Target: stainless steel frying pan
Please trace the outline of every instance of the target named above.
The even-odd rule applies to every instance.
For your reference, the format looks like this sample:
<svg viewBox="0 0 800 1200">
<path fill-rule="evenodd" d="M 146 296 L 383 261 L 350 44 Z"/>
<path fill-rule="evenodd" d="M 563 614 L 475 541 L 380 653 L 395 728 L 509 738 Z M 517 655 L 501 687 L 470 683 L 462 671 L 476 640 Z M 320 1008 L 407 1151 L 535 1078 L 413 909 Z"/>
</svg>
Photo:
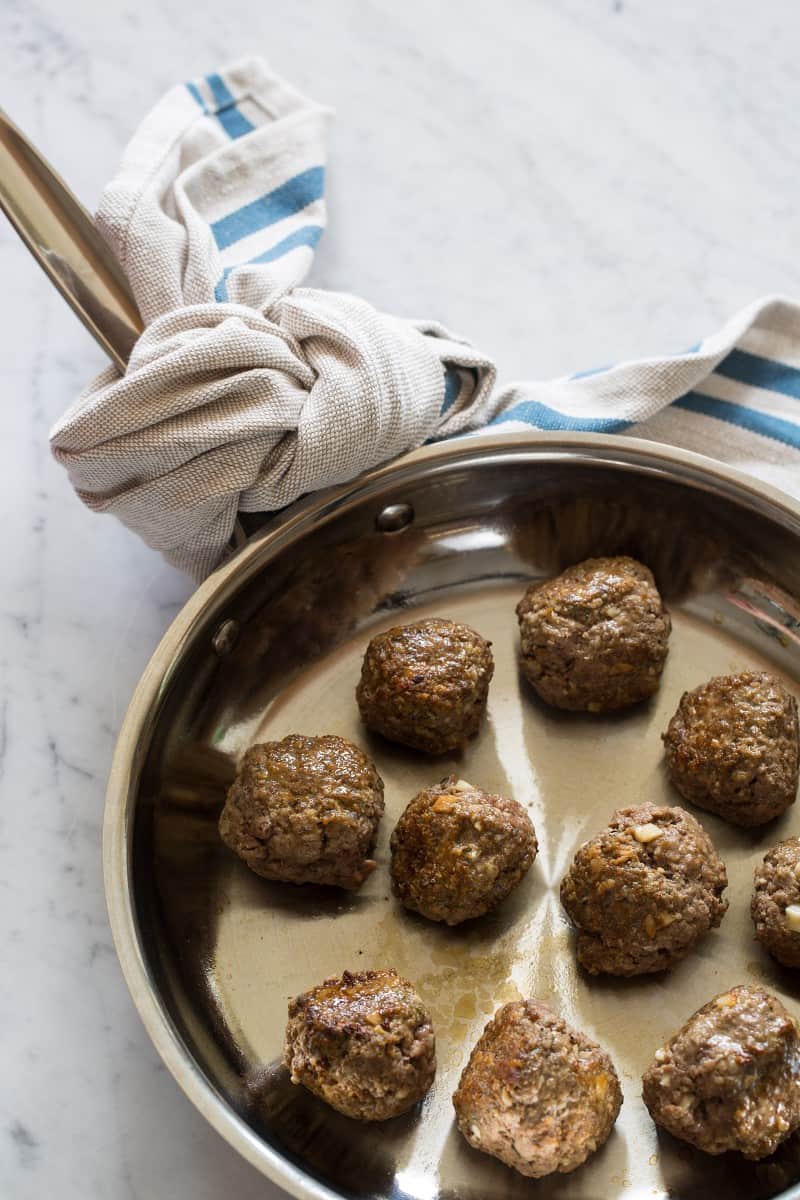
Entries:
<svg viewBox="0 0 800 1200">
<path fill-rule="evenodd" d="M 730 912 L 694 955 L 666 976 L 627 981 L 592 981 L 576 969 L 571 936 L 558 903 L 558 884 L 577 844 L 606 822 L 613 808 L 636 799 L 675 800 L 663 773 L 659 736 L 682 691 L 715 673 L 765 665 L 798 691 L 800 669 L 800 504 L 709 459 L 638 440 L 585 435 L 510 435 L 431 446 L 299 505 L 263 527 L 195 593 L 160 643 L 134 695 L 121 731 L 108 788 L 104 838 L 106 894 L 120 962 L 142 1019 L 170 1071 L 210 1123 L 255 1166 L 296 1196 L 487 1200 L 528 1196 L 590 1199 L 724 1196 L 736 1200 L 800 1196 L 800 1141 L 793 1139 L 764 1164 L 704 1156 L 656 1131 L 639 1099 L 639 1079 L 655 1048 L 709 996 L 737 982 L 762 981 L 800 1017 L 800 980 L 775 965 L 753 941 L 747 912 L 753 868 L 768 846 L 798 827 L 794 812 L 760 832 L 734 830 L 707 814 L 700 814 L 728 866 Z M 606 1045 L 617 1065 L 626 1095 L 622 1115 L 608 1144 L 576 1174 L 531 1183 L 469 1148 L 454 1130 L 450 1095 L 470 1047 L 499 1002 L 534 993 Z M 387 807 L 377 851 L 379 868 L 356 895 L 268 884 L 252 876 L 218 841 L 215 820 L 238 758 L 250 742 L 291 732 L 336 733 L 358 740 L 374 757 L 386 784 Z M 631 552 L 652 566 L 674 617 L 674 635 L 659 697 L 634 712 L 607 718 L 555 713 L 538 704 L 517 676 L 514 604 L 526 583 L 590 554 Z M 279 1059 L 287 997 L 342 969 L 393 964 L 415 982 L 435 1018 L 439 1065 L 435 1086 L 420 1110 L 383 1125 L 363 1126 L 339 1116 L 287 1080 Z M 391 897 L 387 872 L 387 835 L 411 794 L 451 770 L 526 803 L 536 824 L 541 853 L 527 880 L 499 911 L 466 928 L 442 929 L 402 911 Z M 496 666 L 486 727 L 459 759 L 425 760 L 369 736 L 359 725 L 352 695 L 365 642 L 379 628 L 428 613 L 464 618 L 493 641 Z"/>
</svg>

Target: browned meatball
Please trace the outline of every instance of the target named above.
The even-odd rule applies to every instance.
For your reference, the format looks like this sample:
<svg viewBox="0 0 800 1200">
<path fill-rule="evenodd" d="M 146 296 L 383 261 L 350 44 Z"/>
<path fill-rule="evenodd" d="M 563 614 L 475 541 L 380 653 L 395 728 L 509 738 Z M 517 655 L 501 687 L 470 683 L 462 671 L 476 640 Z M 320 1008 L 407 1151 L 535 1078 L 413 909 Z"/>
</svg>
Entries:
<svg viewBox="0 0 800 1200">
<path fill-rule="evenodd" d="M 797 790 L 800 741 L 796 700 L 772 677 L 764 672 L 746 672 L 736 675 L 717 677 L 690 692 L 685 692 L 663 738 L 670 778 L 683 797 L 739 826 L 757 826 L 781 814 L 794 802 Z"/>
<path fill-rule="evenodd" d="M 594 558 L 574 565 L 552 580 L 531 585 L 516 608 L 521 634 L 521 670 L 543 700 L 561 709 L 594 712 L 603 712 L 624 708 L 648 698 L 657 690 L 667 653 L 671 622 L 648 568 L 628 557 Z"/>
<path fill-rule="evenodd" d="M 467 625 L 441 619 L 428 619 L 392 629 L 373 638 L 366 651 L 356 695 L 362 719 L 368 727 L 393 741 L 433 754 L 440 754 L 460 749 L 477 731 L 485 711 L 489 686 L 494 666 L 489 643 Z"/>
<path fill-rule="evenodd" d="M 536 831 L 524 809 L 515 800 L 488 793 L 451 775 L 434 787 L 422 791 L 408 804 L 391 836 L 391 868 L 395 891 L 405 906 L 431 919 L 453 925 L 486 913 L 501 903 L 519 883 L 535 859 L 537 847 Z"/>
<path fill-rule="evenodd" d="M 383 783 L 370 759 L 357 746 L 338 736 L 307 737 L 291 734 L 282 740 L 253 746 L 247 751 L 236 779 L 229 790 L 219 823 L 221 839 L 258 875 L 272 880 L 333 885 L 354 890 L 377 865 L 369 858 L 384 808 Z"/>
<path fill-rule="evenodd" d="M 735 1149 L 751 1160 L 769 1156 L 800 1124 L 800 1028 L 777 998 L 757 987 L 741 985 L 721 994 L 700 1008 L 666 1045 L 656 1052 L 654 1061 L 643 1076 L 643 1098 L 653 1120 L 675 1136 L 714 1156 Z"/>
<path fill-rule="evenodd" d="M 616 811 L 606 829 L 579 848 L 561 887 L 561 901 L 578 931 L 577 953 L 580 964 L 589 972 L 629 976 L 666 970 L 682 959 L 709 930 L 719 925 L 728 905 L 721 895 L 727 885 L 726 869 L 707 834 L 693 816 L 681 808 L 646 804 Z"/>
<path fill-rule="evenodd" d="M 755 872 L 755 888 L 751 903 L 751 914 L 755 927 L 756 936 L 779 962 L 788 967 L 800 967 L 800 838 L 794 837 L 780 843 L 769 851 Z"/>
<path fill-rule="evenodd" d="M 430 1017 L 412 985 L 392 969 L 343 974 L 341 978 L 333 978 L 290 1001 L 284 1056 L 293 1083 L 301 1084 L 344 1115 L 363 1121 L 381 1121 L 401 1114 L 421 1100 L 433 1082 L 436 1068 L 435 1039 Z"/>
<path fill-rule="evenodd" d="M 463 1072 L 453 1099 L 459 1129 L 472 1146 L 494 1156 L 526 1176 L 537 1178 L 556 1172 L 567 1173 L 579 1167 L 608 1137 L 621 1107 L 622 1096 L 617 1074 L 608 1055 L 581 1032 L 574 1030 L 547 1008 L 534 1001 L 520 1001 L 504 1005 L 488 1023 Z"/>
</svg>

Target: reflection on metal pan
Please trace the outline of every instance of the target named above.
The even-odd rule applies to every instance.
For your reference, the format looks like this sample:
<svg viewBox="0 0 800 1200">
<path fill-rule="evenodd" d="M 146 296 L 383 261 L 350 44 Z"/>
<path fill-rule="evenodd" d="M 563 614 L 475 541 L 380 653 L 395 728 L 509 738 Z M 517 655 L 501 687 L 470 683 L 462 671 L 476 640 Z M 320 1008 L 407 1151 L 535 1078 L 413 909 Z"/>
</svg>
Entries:
<svg viewBox="0 0 800 1200">
<path fill-rule="evenodd" d="M 536 1195 L 544 1200 L 722 1196 L 734 1200 L 800 1195 L 800 1140 L 794 1139 L 764 1164 L 705 1156 L 657 1132 L 640 1100 L 640 1075 L 656 1048 L 707 998 L 736 982 L 761 981 L 800 1016 L 800 979 L 776 966 L 753 940 L 748 911 L 753 868 L 768 846 L 799 828 L 794 810 L 762 831 L 734 830 L 706 813 L 697 813 L 729 867 L 731 911 L 694 954 L 667 975 L 629 980 L 589 979 L 578 970 L 557 889 L 577 844 L 605 824 L 614 807 L 647 799 L 677 803 L 662 770 L 660 735 L 682 692 L 713 674 L 764 665 L 799 690 L 800 505 L 710 460 L 640 441 L 576 435 L 509 435 L 433 446 L 296 508 L 260 532 L 195 594 L 159 646 L 135 694 L 122 729 L 109 786 L 105 838 L 106 881 L 112 925 L 127 981 L 150 1035 L 181 1086 L 214 1126 L 256 1166 L 296 1196 L 490 1200 Z M 529 993 L 541 998 L 608 1048 L 620 1073 L 626 1103 L 607 1146 L 574 1174 L 531 1183 L 466 1145 L 454 1128 L 450 1097 L 463 1062 L 488 1017 L 502 1001 Z M 385 780 L 387 807 L 377 850 L 379 868 L 357 894 L 271 884 L 253 877 L 219 842 L 217 814 L 239 756 L 253 740 L 294 732 L 343 734 L 372 753 Z M 660 693 L 650 704 L 609 718 L 557 713 L 540 705 L 517 673 L 514 606 L 526 583 L 589 555 L 629 553 L 651 565 L 673 615 L 675 633 Z M 420 1110 L 378 1127 L 349 1122 L 288 1081 L 280 1062 L 287 998 L 331 973 L 391 964 L 414 981 L 432 1012 L 437 1030 L 439 1067 L 435 1086 Z M 412 794 L 452 770 L 493 791 L 512 793 L 529 808 L 540 840 L 539 858 L 518 891 L 494 915 L 450 930 L 401 910 L 390 894 L 387 860 L 390 829 Z M 487 724 L 460 757 L 431 760 L 372 738 L 359 724 L 353 695 L 366 639 L 377 630 L 425 614 L 466 620 L 492 641 L 496 664 Z"/>
</svg>

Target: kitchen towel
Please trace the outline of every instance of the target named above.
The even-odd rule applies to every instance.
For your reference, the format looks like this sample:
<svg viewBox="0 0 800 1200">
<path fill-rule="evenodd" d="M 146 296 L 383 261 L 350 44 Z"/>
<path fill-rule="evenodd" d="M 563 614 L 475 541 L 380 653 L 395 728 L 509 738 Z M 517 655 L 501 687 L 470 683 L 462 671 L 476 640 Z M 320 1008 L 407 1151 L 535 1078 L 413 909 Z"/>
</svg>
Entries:
<svg viewBox="0 0 800 1200">
<path fill-rule="evenodd" d="M 685 354 L 636 362 L 560 380 L 519 384 L 498 392 L 492 361 L 433 322 L 413 322 L 381 314 L 363 299 L 300 286 L 326 223 L 324 194 L 326 110 L 297 92 L 255 57 L 168 92 L 140 125 L 102 199 L 96 221 L 127 275 L 146 326 L 123 377 L 112 366 L 101 374 L 52 430 L 51 444 L 82 500 L 95 511 L 113 512 L 174 564 L 202 580 L 225 556 L 238 511 L 278 511 L 302 494 L 345 480 L 424 442 L 482 430 L 529 428 L 630 433 L 710 453 L 795 492 L 800 485 L 800 308 L 779 298 L 757 302 Z"/>
</svg>

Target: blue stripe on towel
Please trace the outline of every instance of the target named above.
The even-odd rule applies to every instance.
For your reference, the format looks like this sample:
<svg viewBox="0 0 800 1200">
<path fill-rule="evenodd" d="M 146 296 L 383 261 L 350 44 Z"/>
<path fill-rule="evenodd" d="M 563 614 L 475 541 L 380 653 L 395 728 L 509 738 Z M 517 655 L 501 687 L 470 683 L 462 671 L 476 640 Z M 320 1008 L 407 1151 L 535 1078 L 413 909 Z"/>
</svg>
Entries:
<svg viewBox="0 0 800 1200">
<path fill-rule="evenodd" d="M 216 115 L 225 130 L 233 140 L 253 131 L 256 127 L 237 109 L 235 98 L 220 75 L 213 74 L 206 77 L 206 81 L 212 94 L 217 107 Z"/>
<path fill-rule="evenodd" d="M 251 264 L 264 263 L 276 260 L 297 247 L 307 246 L 314 250 L 324 231 L 322 226 L 316 225 L 308 225 L 300 228 L 288 235 L 274 246 L 249 261 Z"/>
<path fill-rule="evenodd" d="M 216 302 L 220 303 L 224 303 L 228 301 L 227 283 L 230 274 L 234 267 L 231 267 L 226 269 L 215 287 L 214 297 Z"/>
<path fill-rule="evenodd" d="M 444 374 L 444 398 L 440 412 L 441 416 L 451 409 L 459 395 L 461 390 L 461 377 L 457 369 L 446 366 Z"/>
<path fill-rule="evenodd" d="M 715 373 L 742 383 L 796 398 L 800 398 L 800 370 L 778 361 L 740 350 L 733 350 L 715 367 Z"/>
<path fill-rule="evenodd" d="M 570 380 L 577 380 L 608 372 L 617 366 L 626 364 L 621 364 L 615 363 L 579 371 L 569 376 Z M 702 342 L 698 342 L 688 348 L 680 354 L 674 357 L 680 358 L 698 353 L 702 346 Z"/>
<path fill-rule="evenodd" d="M 211 225 L 212 232 L 219 249 L 223 250 L 236 242 L 281 220 L 296 214 L 323 195 L 324 189 L 324 167 L 315 166 L 296 175 L 258 199 L 232 212 Z"/>
<path fill-rule="evenodd" d="M 732 402 L 716 399 L 700 393 L 692 392 L 674 401 L 675 406 L 688 411 L 715 418 L 746 430 L 777 441 L 796 449 L 800 449 L 800 426 L 792 422 L 757 411 Z"/>
<path fill-rule="evenodd" d="M 536 401 L 523 401 L 494 417 L 488 424 L 495 425 L 514 420 L 525 422 L 544 430 L 586 432 L 619 433 L 630 427 L 632 422 L 616 418 L 604 417 L 575 417 L 558 411 Z"/>
<path fill-rule="evenodd" d="M 602 366 L 583 370 L 572 374 L 569 378 L 575 380 L 589 377 L 606 372 L 611 369 L 614 364 L 609 364 Z"/>
<path fill-rule="evenodd" d="M 206 104 L 196 84 L 192 82 L 188 82 L 185 86 L 204 113 L 208 111 Z"/>
<path fill-rule="evenodd" d="M 227 302 L 227 281 L 231 272 L 239 267 L 275 261 L 296 248 L 305 246 L 314 249 L 319 241 L 324 231 L 322 226 L 314 225 L 308 225 L 297 229 L 268 250 L 248 261 L 226 268 L 215 289 L 215 299 L 219 302 Z"/>
</svg>

